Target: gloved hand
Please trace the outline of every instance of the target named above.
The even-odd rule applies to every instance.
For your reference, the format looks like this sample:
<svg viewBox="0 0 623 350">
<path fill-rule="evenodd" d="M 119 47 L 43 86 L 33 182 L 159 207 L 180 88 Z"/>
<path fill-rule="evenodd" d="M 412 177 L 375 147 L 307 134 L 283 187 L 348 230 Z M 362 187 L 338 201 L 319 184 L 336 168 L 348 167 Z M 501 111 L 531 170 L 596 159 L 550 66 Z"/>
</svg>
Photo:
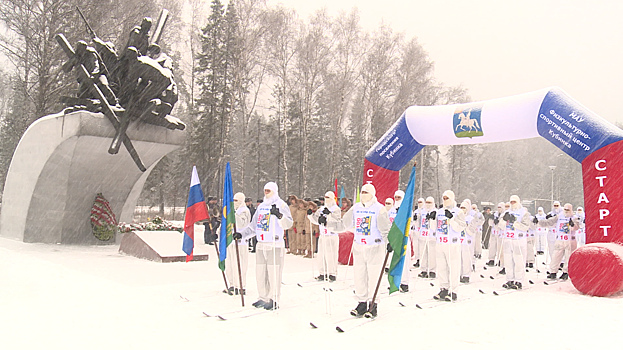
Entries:
<svg viewBox="0 0 623 350">
<path fill-rule="evenodd" d="M 533 223 L 536 224 L 538 224 L 539 220 L 535 217 L 533 219 Z"/>
<path fill-rule="evenodd" d="M 393 252 L 393 249 L 390 243 L 388 243 L 387 246 L 387 252 Z"/>
<path fill-rule="evenodd" d="M 450 210 L 446 209 L 445 210 L 445 215 L 447 219 L 451 219 L 453 216 L 453 215 Z"/>
<path fill-rule="evenodd" d="M 307 210 L 307 215 L 312 215 L 313 213 L 314 212 L 310 209 Z"/>
<path fill-rule="evenodd" d="M 396 213 L 400 208 L 401 207 L 396 207 Z"/>
<path fill-rule="evenodd" d="M 509 215 L 509 220 L 507 220 L 511 223 L 514 223 L 516 221 L 516 217 L 513 215 Z"/>
<path fill-rule="evenodd" d="M 499 220 L 500 219 L 496 218 L 493 220 L 495 225 L 499 224 Z"/>
<path fill-rule="evenodd" d="M 331 211 L 326 207 L 325 207 L 322 212 L 323 214 L 327 215 L 331 213 Z"/>
<path fill-rule="evenodd" d="M 574 224 L 573 219 L 570 219 L 569 221 L 569 225 L 570 227 L 574 227 L 575 226 L 575 222 Z"/>
<path fill-rule="evenodd" d="M 218 238 L 218 234 L 212 234 L 211 236 L 211 240 L 214 241 L 216 241 Z"/>
<path fill-rule="evenodd" d="M 547 214 L 545 218 L 545 219 L 549 219 L 550 218 L 554 216 L 550 214 Z"/>
<path fill-rule="evenodd" d="M 435 220 L 436 218 L 436 211 L 432 211 L 427 215 L 430 215 L 430 220 Z"/>
<path fill-rule="evenodd" d="M 234 232 L 232 236 L 233 236 L 233 239 L 238 240 L 242 239 L 242 234 L 239 232 Z"/>
<path fill-rule="evenodd" d="M 513 216 L 509 213 L 507 211 L 503 216 L 503 220 L 507 221 L 508 222 L 512 219 L 509 219 Z"/>
<path fill-rule="evenodd" d="M 418 212 L 414 212 L 412 219 L 413 221 L 417 221 L 418 214 L 416 213 Z"/>
<path fill-rule="evenodd" d="M 326 216 L 322 215 L 318 218 L 318 223 L 322 225 L 327 225 L 327 220 Z"/>
<path fill-rule="evenodd" d="M 283 216 L 284 215 L 280 213 L 279 208 L 277 208 L 276 204 L 273 204 L 271 208 L 270 213 L 271 214 L 275 216 L 279 219 L 281 219 Z"/>
</svg>

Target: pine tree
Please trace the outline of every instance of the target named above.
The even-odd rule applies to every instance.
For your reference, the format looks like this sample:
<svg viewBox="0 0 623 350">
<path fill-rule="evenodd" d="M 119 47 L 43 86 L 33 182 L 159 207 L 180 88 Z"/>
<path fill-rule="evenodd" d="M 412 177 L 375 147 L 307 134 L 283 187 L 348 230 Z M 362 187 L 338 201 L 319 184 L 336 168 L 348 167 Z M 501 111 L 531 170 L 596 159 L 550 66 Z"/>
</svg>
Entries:
<svg viewBox="0 0 623 350">
<path fill-rule="evenodd" d="M 206 193 L 220 193 L 221 189 L 222 174 L 221 169 L 228 157 L 227 148 L 230 142 L 230 133 L 236 102 L 234 88 L 236 84 L 236 77 L 235 72 L 240 54 L 238 32 L 238 20 L 233 2 L 230 2 L 226 12 L 220 0 L 213 0 L 211 6 L 211 13 L 201 35 L 202 51 L 197 57 L 198 61 L 196 71 L 198 78 L 197 82 L 200 92 L 195 106 L 197 117 L 193 124 L 191 150 L 192 156 L 204 177 L 202 184 L 206 189 Z"/>
</svg>

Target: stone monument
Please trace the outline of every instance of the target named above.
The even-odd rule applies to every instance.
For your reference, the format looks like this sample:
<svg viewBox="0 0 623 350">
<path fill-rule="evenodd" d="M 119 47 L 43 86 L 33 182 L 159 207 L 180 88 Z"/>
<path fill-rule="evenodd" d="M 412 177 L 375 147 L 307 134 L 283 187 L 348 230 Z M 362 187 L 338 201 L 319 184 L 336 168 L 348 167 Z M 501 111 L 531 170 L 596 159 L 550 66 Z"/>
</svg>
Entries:
<svg viewBox="0 0 623 350">
<path fill-rule="evenodd" d="M 185 124 L 169 114 L 177 100 L 177 90 L 173 77 L 170 57 L 162 52 L 158 44 L 169 13 L 163 9 L 154 32 L 150 35 L 151 19 L 146 17 L 140 25 L 133 28 L 122 53 L 118 54 L 113 44 L 99 39 L 79 10 L 92 40 L 92 46 L 81 40 L 73 48 L 62 33 L 55 37 L 68 59 L 63 68 L 66 73 L 73 71 L 80 86 L 77 95 L 61 98 L 67 107 L 61 113 L 40 118 L 29 127 L 22 137 L 12 158 L 5 184 L 0 222 L 0 236 L 31 242 L 74 244 L 101 244 L 91 233 L 90 212 L 96 193 L 103 193 L 119 222 L 130 222 L 141 190 L 150 172 L 162 157 L 181 146 L 185 137 Z M 128 152 L 119 152 L 122 144 Z"/>
</svg>

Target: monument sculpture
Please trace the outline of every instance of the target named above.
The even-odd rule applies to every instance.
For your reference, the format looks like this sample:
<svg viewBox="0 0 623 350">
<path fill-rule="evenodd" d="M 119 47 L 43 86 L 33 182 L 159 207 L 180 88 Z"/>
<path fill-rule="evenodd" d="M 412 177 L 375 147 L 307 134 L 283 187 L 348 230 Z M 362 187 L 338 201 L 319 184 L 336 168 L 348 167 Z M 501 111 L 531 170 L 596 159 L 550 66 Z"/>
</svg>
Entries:
<svg viewBox="0 0 623 350">
<path fill-rule="evenodd" d="M 62 33 L 56 34 L 55 39 L 68 58 L 62 67 L 68 78 L 74 75 L 79 85 L 76 95 L 61 97 L 66 108 L 60 113 L 43 117 L 34 122 L 24 134 L 13 156 L 6 179 L 0 223 L 0 235 L 29 242 L 80 244 L 97 244 L 101 242 L 93 235 L 90 223 L 90 212 L 95 194 L 103 194 L 108 200 L 113 213 L 120 221 L 131 222 L 136 202 L 149 173 L 162 157 L 183 144 L 185 123 L 170 114 L 178 100 L 177 89 L 173 76 L 171 58 L 163 52 L 159 44 L 169 13 L 165 8 L 152 31 L 152 18 L 146 17 L 129 34 L 125 46 L 118 52 L 114 44 L 99 38 L 80 10 L 76 8 L 78 14 L 86 26 L 91 42 L 79 40 L 72 46 Z M 127 151 L 119 153 L 122 143 Z"/>
</svg>

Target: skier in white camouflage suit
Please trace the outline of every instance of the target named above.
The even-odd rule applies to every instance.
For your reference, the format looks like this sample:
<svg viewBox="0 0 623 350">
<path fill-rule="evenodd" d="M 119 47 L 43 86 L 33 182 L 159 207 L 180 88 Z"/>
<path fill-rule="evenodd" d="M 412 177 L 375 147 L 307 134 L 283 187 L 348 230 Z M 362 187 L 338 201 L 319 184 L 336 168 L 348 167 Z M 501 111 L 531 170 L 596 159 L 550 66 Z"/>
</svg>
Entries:
<svg viewBox="0 0 623 350">
<path fill-rule="evenodd" d="M 527 232 L 530 225 L 531 215 L 521 204 L 519 197 L 513 194 L 510 198 L 510 209 L 504 213 L 500 224 L 504 226 L 504 239 L 503 241 L 505 258 L 506 282 L 503 287 L 509 289 L 522 289 L 523 280 L 525 276 L 525 270 L 527 247 Z"/>
<path fill-rule="evenodd" d="M 245 294 L 246 284 L 246 276 L 248 264 L 248 257 L 249 253 L 247 240 L 242 240 L 238 239 L 238 250 L 240 261 L 240 266 L 241 276 L 238 275 L 238 261 L 236 253 L 236 248 L 235 244 L 230 244 L 227 248 L 227 255 L 225 265 L 227 279 L 232 285 L 229 289 L 228 294 L 234 294 L 238 295 L 240 293 Z M 243 193 L 239 192 L 234 195 L 233 202 L 235 211 L 236 227 L 237 232 L 241 232 L 249 225 L 251 218 L 250 209 L 244 205 L 245 197 Z M 240 285 L 240 276 L 242 279 L 242 285 Z"/>
<path fill-rule="evenodd" d="M 418 277 L 425 278 L 436 278 L 436 229 L 437 225 L 436 216 L 437 209 L 436 209 L 433 197 L 427 197 L 425 201 L 424 208 L 417 210 L 417 223 L 419 227 L 419 236 L 418 241 L 421 271 Z"/>
<path fill-rule="evenodd" d="M 545 227 L 541 227 L 537 225 L 536 230 L 536 237 L 535 243 L 537 255 L 542 255 L 545 253 L 547 245 L 547 237 L 548 229 Z M 544 220 L 546 216 L 542 207 L 539 207 L 535 216 L 536 220 Z"/>
<path fill-rule="evenodd" d="M 484 221 L 484 217 L 479 212 L 472 209 L 471 202 L 469 199 L 465 199 L 461 204 L 460 208 L 466 215 L 465 221 L 466 219 L 467 226 L 461 233 L 461 272 L 460 283 L 469 283 L 472 270 L 474 266 L 474 250 L 475 238 L 477 235 L 478 227 L 480 227 Z"/>
<path fill-rule="evenodd" d="M 292 227 L 293 221 L 288 205 L 279 197 L 277 184 L 269 181 L 264 187 L 264 200 L 258 207 L 249 225 L 240 233 L 236 233 L 233 239 L 248 239 L 255 236 L 258 242 L 256 248 L 256 276 L 259 298 L 252 306 L 272 310 L 277 309 L 279 300 L 285 251 L 284 235 L 286 230 Z"/>
<path fill-rule="evenodd" d="M 465 220 L 466 214 L 456 206 L 455 195 L 451 190 L 447 190 L 442 194 L 443 203 L 443 207 L 437 210 L 436 215 L 437 224 L 436 237 L 436 253 L 437 275 L 441 289 L 439 293 L 434 296 L 434 300 L 451 301 L 456 300 L 458 296 L 456 292 L 459 284 L 461 264 L 461 244 L 460 240 L 461 232 L 468 226 Z"/>
<path fill-rule="evenodd" d="M 497 206 L 497 210 L 493 214 L 490 225 L 492 227 L 490 240 L 489 243 L 489 261 L 485 264 L 488 266 L 494 266 L 496 257 L 497 257 L 499 265 L 504 266 L 503 248 L 502 239 L 502 230 L 499 225 L 499 221 L 501 220 L 505 210 L 504 207 L 505 206 L 503 202 L 499 202 Z"/>
<path fill-rule="evenodd" d="M 537 225 L 531 221 L 536 217 L 531 215 L 531 220 L 529 228 L 527 233 L 527 237 L 526 241 L 527 243 L 526 264 L 525 268 L 534 268 L 535 259 L 536 231 Z"/>
<path fill-rule="evenodd" d="M 401 280 L 401 284 L 398 290 L 402 293 L 405 293 L 409 291 L 409 287 L 408 283 L 410 278 L 411 254 L 411 240 L 410 237 L 407 241 L 407 246 L 405 250 L 406 254 L 404 260 L 404 267 L 402 273 Z M 405 192 L 401 190 L 396 190 L 394 196 L 394 203 L 392 207 L 388 212 L 389 219 L 392 224 L 396 216 L 405 195 Z"/>
<path fill-rule="evenodd" d="M 415 260 L 415 262 L 412 266 L 417 268 L 420 267 L 420 263 L 419 259 L 421 256 L 419 245 L 420 230 L 419 215 L 418 213 L 424 209 L 425 205 L 425 200 L 422 198 L 418 198 L 417 204 L 412 213 L 412 217 L 409 235 L 409 239 L 411 240 L 412 252 L 413 253 L 411 256 L 412 261 Z"/>
<path fill-rule="evenodd" d="M 352 206 L 343 216 L 334 232 L 341 232 L 354 229 L 354 241 L 352 250 L 353 254 L 354 270 L 355 297 L 358 302 L 356 308 L 351 311 L 351 315 L 356 316 L 376 317 L 378 298 L 371 304 L 378 278 L 383 268 L 383 262 L 386 251 L 393 251 L 386 238 L 391 227 L 387 211 L 383 205 L 377 201 L 375 187 L 371 184 L 364 184 L 361 189 L 360 202 Z"/>
<path fill-rule="evenodd" d="M 556 237 L 556 231 L 553 225 L 548 228 L 547 240 L 548 244 L 548 253 L 551 261 L 553 258 L 553 254 L 555 249 Z M 561 213 L 563 210 L 559 201 L 554 201 L 552 205 L 552 210 L 547 214 L 545 219 L 547 220 L 554 216 L 556 216 Z"/>
<path fill-rule="evenodd" d="M 474 242 L 472 246 L 473 254 L 475 259 L 481 259 L 482 255 L 483 242 L 483 232 L 484 216 L 478 209 L 477 204 L 472 203 L 471 208 L 474 213 L 473 217 L 478 218 L 478 221 L 482 223 L 477 225 L 475 234 L 474 238 Z"/>
<path fill-rule="evenodd" d="M 338 257 L 339 239 L 339 235 L 328 229 L 329 223 L 336 224 L 341 218 L 341 209 L 337 206 L 335 192 L 329 191 L 324 194 L 324 205 L 320 207 L 314 212 L 309 208 L 307 212 L 309 219 L 312 223 L 319 226 L 319 233 L 317 261 L 319 265 L 320 275 L 315 279 L 322 281 L 327 279 L 331 282 L 336 282 Z"/>
<path fill-rule="evenodd" d="M 576 214 L 580 220 L 580 226 L 576 233 L 576 238 L 577 246 L 582 246 L 586 244 L 585 227 L 585 213 L 582 207 L 578 207 L 576 210 Z"/>
<path fill-rule="evenodd" d="M 544 220 L 538 220 L 537 225 L 544 227 L 552 227 L 556 237 L 552 259 L 550 263 L 548 274 L 548 279 L 556 279 L 561 261 L 564 262 L 562 275 L 560 277 L 561 280 L 566 280 L 568 277 L 568 261 L 571 254 L 577 245 L 575 234 L 580 227 L 580 218 L 574 214 L 571 203 L 565 203 L 562 213 L 556 215 Z"/>
</svg>

